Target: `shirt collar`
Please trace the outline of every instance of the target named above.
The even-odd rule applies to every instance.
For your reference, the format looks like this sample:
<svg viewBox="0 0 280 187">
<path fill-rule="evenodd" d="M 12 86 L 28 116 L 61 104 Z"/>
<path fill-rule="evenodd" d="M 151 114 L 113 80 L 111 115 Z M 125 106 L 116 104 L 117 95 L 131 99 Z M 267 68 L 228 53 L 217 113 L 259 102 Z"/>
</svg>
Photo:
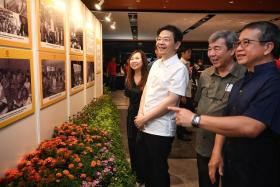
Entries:
<svg viewBox="0 0 280 187">
<path fill-rule="evenodd" d="M 257 65 L 254 67 L 254 71 L 253 74 L 257 74 L 261 72 L 266 71 L 273 69 L 277 68 L 276 67 L 275 63 L 274 62 L 273 60 L 272 62 L 270 62 L 262 64 Z"/>
<path fill-rule="evenodd" d="M 175 55 L 174 55 L 166 60 L 164 61 L 161 59 L 160 59 L 162 64 L 166 66 L 169 66 L 175 63 L 177 63 L 175 62 L 179 60 L 179 59 L 176 53 Z"/>
<path fill-rule="evenodd" d="M 234 64 L 232 68 L 229 73 L 230 74 L 236 77 L 239 77 L 239 70 L 238 66 L 240 66 L 235 62 L 233 62 Z M 210 75 L 214 75 L 214 74 L 218 76 L 220 76 L 218 73 L 216 67 L 215 69 L 213 65 L 212 68 L 210 72 Z"/>
<path fill-rule="evenodd" d="M 185 65 L 189 63 L 189 61 L 187 61 L 182 57 L 179 59 L 181 60 L 184 65 L 185 63 Z"/>
</svg>

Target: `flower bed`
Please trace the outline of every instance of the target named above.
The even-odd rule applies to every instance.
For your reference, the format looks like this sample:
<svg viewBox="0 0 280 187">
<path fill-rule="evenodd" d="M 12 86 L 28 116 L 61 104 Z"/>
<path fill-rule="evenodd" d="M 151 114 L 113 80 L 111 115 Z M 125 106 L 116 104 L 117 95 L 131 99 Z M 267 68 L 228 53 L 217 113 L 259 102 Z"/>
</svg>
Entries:
<svg viewBox="0 0 280 187">
<path fill-rule="evenodd" d="M 55 128 L 53 138 L 42 142 L 34 152 L 28 154 L 21 160 L 16 169 L 11 169 L 7 171 L 4 178 L 0 178 L 0 185 L 7 186 L 65 186 L 69 187 L 74 186 L 102 186 L 118 187 L 122 186 L 127 187 L 134 186 L 135 182 L 135 178 L 131 174 L 130 169 L 123 150 L 119 128 L 119 114 L 115 105 L 113 105 L 110 97 L 106 95 L 100 99 L 90 104 L 84 108 L 82 112 L 70 119 L 71 122 L 62 124 L 61 126 Z"/>
</svg>

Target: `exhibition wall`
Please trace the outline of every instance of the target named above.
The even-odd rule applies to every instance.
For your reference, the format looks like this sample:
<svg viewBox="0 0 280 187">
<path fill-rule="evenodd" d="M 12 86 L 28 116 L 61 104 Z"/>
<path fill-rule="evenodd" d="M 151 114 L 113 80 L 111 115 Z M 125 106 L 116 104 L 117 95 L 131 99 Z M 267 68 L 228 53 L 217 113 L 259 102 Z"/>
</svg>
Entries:
<svg viewBox="0 0 280 187">
<path fill-rule="evenodd" d="M 102 64 L 102 25 L 80 0 L 0 0 L 0 152 L 0 175 L 3 175 L 8 168 L 15 167 L 25 153 L 29 152 L 37 148 L 38 144 L 44 140 L 51 138 L 55 126 L 59 125 L 81 110 L 94 99 L 103 95 Z"/>
</svg>

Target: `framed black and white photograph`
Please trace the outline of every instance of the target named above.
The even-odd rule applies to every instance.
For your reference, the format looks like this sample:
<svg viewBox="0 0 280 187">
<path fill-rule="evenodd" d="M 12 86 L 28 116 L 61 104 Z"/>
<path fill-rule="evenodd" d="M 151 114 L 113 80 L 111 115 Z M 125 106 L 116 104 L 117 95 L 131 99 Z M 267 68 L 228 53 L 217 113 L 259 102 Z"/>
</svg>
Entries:
<svg viewBox="0 0 280 187">
<path fill-rule="evenodd" d="M 57 102 L 58 102 L 66 97 L 66 74 L 65 70 L 66 65 L 65 60 L 65 55 L 63 54 L 45 53 L 41 52 L 39 57 L 40 59 L 40 72 L 41 78 L 40 82 L 41 88 L 41 108 L 44 108 L 48 106 Z"/>
<path fill-rule="evenodd" d="M 65 6 L 65 1 L 63 0 L 58 1 L 54 0 L 36 0 L 38 1 L 37 5 L 38 15 L 38 26 L 40 31 L 39 34 L 39 48 L 43 51 L 51 51 L 60 52 L 58 51 L 64 52 L 65 50 L 65 13 L 66 9 Z"/>
<path fill-rule="evenodd" d="M 90 56 L 92 56 L 94 55 L 95 41 L 95 25 L 94 27 L 95 20 L 94 20 L 95 18 L 92 13 L 92 12 L 87 9 L 86 10 L 86 21 L 85 25 L 86 25 L 85 29 L 86 35 L 85 33 L 86 47 L 86 54 Z"/>
<path fill-rule="evenodd" d="M 84 71 L 83 60 L 83 56 L 77 56 L 71 55 L 71 94 L 74 94 L 83 90 L 84 88 Z"/>
<path fill-rule="evenodd" d="M 70 53 L 72 54 L 76 54 L 80 55 L 83 54 L 84 47 L 83 43 L 84 31 L 84 24 L 85 14 L 84 16 L 85 9 L 84 5 L 78 0 L 73 0 L 69 1 L 70 6 L 69 10 L 69 26 L 70 26 L 69 30 L 70 34 L 69 33 L 70 39 Z"/>
<path fill-rule="evenodd" d="M 94 62 L 93 58 L 87 58 L 86 69 L 87 70 L 86 73 L 86 87 L 88 88 L 94 85 L 95 76 L 94 67 Z"/>
<path fill-rule="evenodd" d="M 0 111 L 0 128 L 5 126 L 24 117 L 33 113 L 35 104 L 34 95 L 33 67 L 32 62 L 32 52 L 24 50 L 12 49 L 0 48 Z"/>
<path fill-rule="evenodd" d="M 0 39 L 1 45 L 18 47 L 31 48 L 31 43 L 32 45 L 31 38 L 32 38 L 31 31 L 30 6 L 30 0 L 0 0 Z"/>
</svg>

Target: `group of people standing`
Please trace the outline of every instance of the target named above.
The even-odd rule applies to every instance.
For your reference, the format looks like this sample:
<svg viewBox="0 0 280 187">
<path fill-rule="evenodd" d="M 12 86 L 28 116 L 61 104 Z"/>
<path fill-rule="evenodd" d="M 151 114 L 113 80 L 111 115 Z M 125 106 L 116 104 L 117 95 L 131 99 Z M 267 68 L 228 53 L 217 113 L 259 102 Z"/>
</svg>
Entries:
<svg viewBox="0 0 280 187">
<path fill-rule="evenodd" d="M 198 81 L 194 100 L 197 105 L 196 112 L 177 107 L 182 96 L 188 99 L 189 68 L 177 57 L 177 51 L 181 44 L 183 36 L 179 29 L 171 25 L 164 26 L 157 31 L 156 45 L 160 58 L 154 62 L 148 74 L 147 65 L 147 60 L 144 53 L 140 50 L 134 51 L 128 59 L 129 67 L 127 73 L 125 95 L 129 97 L 129 104 L 127 121 L 128 139 L 132 170 L 135 174 L 139 186 L 154 187 L 170 187 L 170 179 L 167 159 L 172 147 L 172 143 L 176 132 L 176 124 L 185 127 L 197 127 L 196 147 L 199 182 L 199 187 L 217 187 L 221 181 L 223 187 L 246 187 L 250 186 L 259 187 L 280 187 L 280 181 L 280 94 L 280 74 L 273 59 L 279 58 L 280 48 L 280 29 L 271 22 L 262 21 L 248 24 L 242 28 L 238 36 L 235 32 L 224 30 L 215 32 L 209 37 L 208 56 L 213 65 L 202 72 Z"/>
</svg>

